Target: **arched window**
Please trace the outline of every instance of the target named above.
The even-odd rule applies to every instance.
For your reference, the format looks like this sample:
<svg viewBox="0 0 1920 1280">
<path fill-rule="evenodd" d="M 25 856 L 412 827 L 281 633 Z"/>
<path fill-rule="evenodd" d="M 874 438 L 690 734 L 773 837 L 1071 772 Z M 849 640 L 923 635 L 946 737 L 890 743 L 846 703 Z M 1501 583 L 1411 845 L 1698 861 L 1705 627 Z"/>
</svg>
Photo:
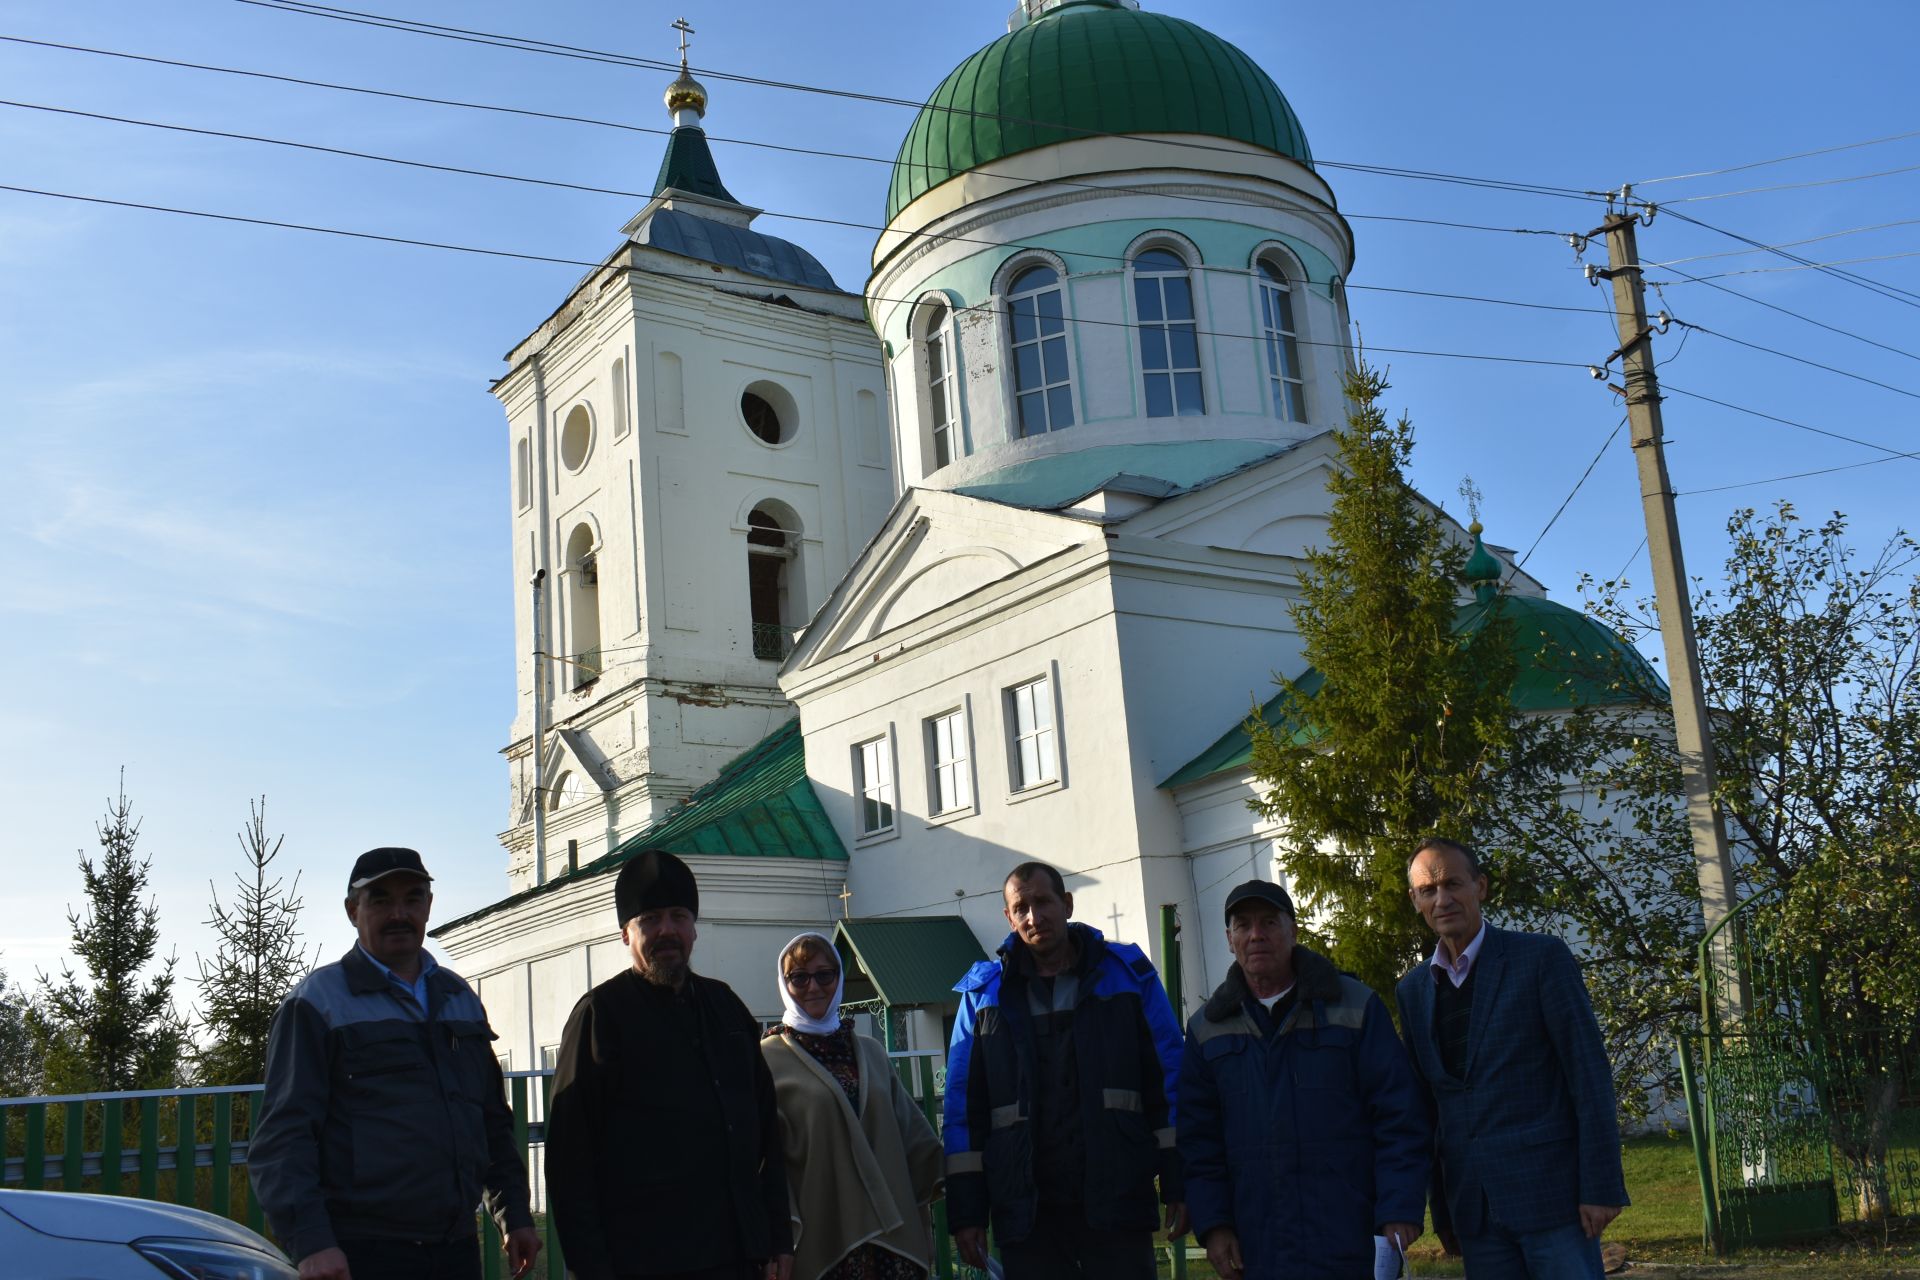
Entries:
<svg viewBox="0 0 1920 1280">
<path fill-rule="evenodd" d="M 787 657 L 791 633 L 788 621 L 797 611 L 797 601 L 793 600 L 792 564 L 797 546 L 797 530 L 789 529 L 764 505 L 756 507 L 747 517 L 748 581 L 753 653 L 756 658 L 778 661 Z"/>
<path fill-rule="evenodd" d="M 1133 261 L 1135 301 L 1138 314 L 1147 411 L 1149 417 L 1202 415 L 1205 411 L 1192 291 L 1187 264 L 1171 250 L 1153 247 L 1138 254 Z"/>
<path fill-rule="evenodd" d="M 928 423 L 933 469 L 945 467 L 958 455 L 958 405 L 949 310 L 942 302 L 932 302 L 925 307 L 921 321 L 924 353 L 924 374 L 928 395 Z"/>
<path fill-rule="evenodd" d="M 1298 349 L 1292 287 L 1285 272 L 1271 260 L 1263 258 L 1258 263 L 1262 321 L 1262 334 L 1273 413 L 1279 418 L 1299 422 L 1306 421 L 1303 373 Z"/>
<path fill-rule="evenodd" d="M 1038 265 L 1022 270 L 1008 285 L 1016 418 L 1019 436 L 1032 436 L 1074 425 L 1071 381 L 1064 331 L 1063 296 L 1058 273 L 1052 266 Z"/>
<path fill-rule="evenodd" d="M 569 663 L 564 665 L 568 687 L 580 688 L 593 682 L 602 672 L 597 558 L 593 526 L 583 522 L 575 527 L 567 541 L 563 574 L 567 607 L 567 636 Z"/>
</svg>

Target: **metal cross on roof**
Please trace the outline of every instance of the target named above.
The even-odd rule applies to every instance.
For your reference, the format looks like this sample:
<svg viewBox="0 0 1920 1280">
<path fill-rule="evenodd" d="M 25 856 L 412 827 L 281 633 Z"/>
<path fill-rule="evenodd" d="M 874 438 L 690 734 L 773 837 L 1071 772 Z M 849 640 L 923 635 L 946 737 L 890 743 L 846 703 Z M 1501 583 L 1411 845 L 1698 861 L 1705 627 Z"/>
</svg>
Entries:
<svg viewBox="0 0 1920 1280">
<path fill-rule="evenodd" d="M 838 896 L 842 903 L 843 909 L 843 918 L 850 918 L 850 900 L 853 896 L 847 883 L 843 881 L 843 887 L 841 892 Z"/>
<path fill-rule="evenodd" d="M 688 36 L 695 33 L 695 29 L 690 26 L 684 17 L 679 17 L 670 26 L 680 33 L 679 40 L 679 51 L 681 67 L 684 72 L 688 66 Z"/>
</svg>

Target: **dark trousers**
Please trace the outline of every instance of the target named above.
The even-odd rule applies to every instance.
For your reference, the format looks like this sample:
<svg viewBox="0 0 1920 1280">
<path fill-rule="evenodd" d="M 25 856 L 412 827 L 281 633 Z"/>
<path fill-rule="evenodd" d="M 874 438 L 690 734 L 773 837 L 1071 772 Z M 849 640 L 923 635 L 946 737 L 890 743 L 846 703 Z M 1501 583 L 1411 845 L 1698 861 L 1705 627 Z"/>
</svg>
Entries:
<svg viewBox="0 0 1920 1280">
<path fill-rule="evenodd" d="M 1082 1207 L 1041 1206 L 1028 1238 L 1016 1243 L 1001 1243 L 1000 1254 L 1007 1280 L 1157 1280 L 1157 1267 L 1151 1231 L 1119 1231 L 1089 1227 Z"/>
<path fill-rule="evenodd" d="M 477 1280 L 481 1273 L 480 1245 L 477 1235 L 457 1240 L 438 1242 L 374 1239 L 370 1240 L 340 1240 L 338 1245 L 346 1255 L 353 1280 Z"/>
<path fill-rule="evenodd" d="M 764 1264 L 747 1261 L 738 1261 L 716 1267 L 687 1272 L 650 1274 L 640 1278 L 636 1273 L 622 1273 L 635 1275 L 635 1280 L 760 1280 L 764 1270 Z"/>
</svg>

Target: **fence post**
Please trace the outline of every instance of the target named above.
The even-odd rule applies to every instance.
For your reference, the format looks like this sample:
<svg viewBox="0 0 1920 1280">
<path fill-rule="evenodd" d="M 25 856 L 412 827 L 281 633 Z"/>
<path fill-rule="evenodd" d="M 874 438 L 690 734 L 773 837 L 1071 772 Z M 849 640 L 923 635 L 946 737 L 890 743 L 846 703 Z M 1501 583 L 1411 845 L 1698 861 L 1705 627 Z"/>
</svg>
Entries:
<svg viewBox="0 0 1920 1280">
<path fill-rule="evenodd" d="M 548 1280 L 565 1280 L 565 1267 L 559 1235 L 552 1210 L 550 1183 L 543 1177 L 542 1184 L 547 1190 L 547 1200 L 545 1214 L 545 1255 Z M 553 1073 L 549 1071 L 541 1077 L 543 1104 L 542 1110 L 543 1122 L 550 1123 Z M 543 1141 L 542 1159 L 544 1163 L 546 1145 Z"/>
<path fill-rule="evenodd" d="M 1184 988 L 1177 905 L 1164 903 L 1161 907 L 1161 944 L 1165 977 L 1164 984 L 1177 1025 L 1184 1027 Z M 1185 1280 L 1187 1273 L 1186 1241 L 1184 1236 L 1168 1241 L 1174 1280 Z M 1171 1112 L 1175 1100 L 1170 1097 L 1167 1101 Z"/>
<path fill-rule="evenodd" d="M 176 1169 L 175 1203 L 192 1207 L 196 1202 L 197 1133 L 194 1095 L 182 1094 L 177 1098 L 175 1163 Z"/>
<path fill-rule="evenodd" d="M 26 1107 L 23 1173 L 23 1186 L 28 1189 L 43 1189 L 45 1177 L 46 1103 L 31 1103 Z"/>
<path fill-rule="evenodd" d="M 116 1098 L 108 1098 L 103 1103 L 103 1119 L 100 1161 L 100 1190 L 103 1194 L 116 1195 L 120 1193 L 123 1149 L 122 1136 L 122 1102 Z"/>
<path fill-rule="evenodd" d="M 1701 1188 L 1705 1243 L 1718 1255 L 1725 1254 L 1719 1224 L 1715 1185 L 1717 1180 L 1712 1167 L 1707 1132 L 1711 1122 L 1701 1101 L 1695 1067 L 1685 1039 L 1677 1040 L 1678 1060 L 1684 1096 L 1688 1113 L 1690 1134 Z"/>
<path fill-rule="evenodd" d="M 70 1193 L 82 1190 L 85 1143 L 84 1118 L 85 1102 L 71 1101 L 64 1104 L 65 1131 L 64 1136 L 64 1153 L 62 1165 L 62 1190 Z"/>
<path fill-rule="evenodd" d="M 212 1166 L 210 1211 L 223 1217 L 231 1217 L 232 1149 L 232 1116 L 233 1096 L 230 1092 L 215 1095 L 212 1140 Z"/>
</svg>

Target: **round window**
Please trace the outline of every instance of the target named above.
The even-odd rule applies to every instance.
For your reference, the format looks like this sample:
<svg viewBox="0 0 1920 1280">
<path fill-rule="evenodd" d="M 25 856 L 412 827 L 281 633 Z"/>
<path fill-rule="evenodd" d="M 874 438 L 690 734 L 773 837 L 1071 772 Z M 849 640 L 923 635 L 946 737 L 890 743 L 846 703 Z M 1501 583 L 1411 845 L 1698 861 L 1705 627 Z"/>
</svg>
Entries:
<svg viewBox="0 0 1920 1280">
<path fill-rule="evenodd" d="M 770 381 L 758 381 L 751 384 L 743 391 L 740 402 L 740 412 L 745 425 L 758 440 L 769 445 L 782 445 L 793 438 L 798 426 L 798 406 L 793 396 L 784 388 Z"/>
<path fill-rule="evenodd" d="M 560 435 L 559 450 L 562 463 L 571 471 L 578 471 L 587 459 L 592 443 L 592 421 L 590 412 L 584 404 L 576 404 L 565 417 Z"/>
</svg>

